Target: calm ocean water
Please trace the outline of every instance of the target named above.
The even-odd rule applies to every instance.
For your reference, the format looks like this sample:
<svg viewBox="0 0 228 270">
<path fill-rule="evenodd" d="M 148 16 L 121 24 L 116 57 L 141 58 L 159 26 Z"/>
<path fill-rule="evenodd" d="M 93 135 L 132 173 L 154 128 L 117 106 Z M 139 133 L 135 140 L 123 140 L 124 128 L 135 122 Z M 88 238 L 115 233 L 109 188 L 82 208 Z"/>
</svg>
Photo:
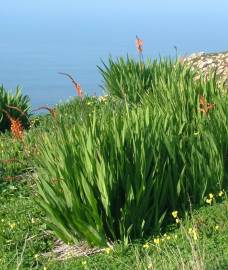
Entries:
<svg viewBox="0 0 228 270">
<path fill-rule="evenodd" d="M 154 9 L 150 3 L 138 10 L 137 6 L 133 8 L 129 5 L 121 9 L 117 7 L 107 6 L 102 10 L 92 8 L 88 11 L 85 7 L 70 13 L 70 7 L 61 12 L 61 7 L 55 11 L 55 6 L 51 7 L 54 12 L 42 14 L 41 9 L 37 11 L 26 9 L 21 13 L 14 10 L 13 16 L 9 16 L 8 8 L 4 10 L 0 20 L 0 83 L 8 89 L 14 89 L 18 84 L 22 87 L 24 93 L 30 96 L 33 108 L 43 105 L 51 106 L 61 101 L 65 101 L 71 96 L 75 96 L 75 91 L 69 79 L 58 74 L 58 72 L 66 72 L 72 75 L 81 85 L 88 95 L 102 94 L 102 90 L 99 86 L 102 80 L 96 65 L 101 65 L 101 59 L 107 62 L 109 55 L 115 57 L 128 55 L 137 58 L 135 47 L 135 34 L 144 40 L 144 57 L 154 58 L 160 56 L 175 56 L 174 46 L 178 47 L 179 54 L 187 54 L 200 51 L 210 52 L 217 51 L 223 51 L 228 49 L 228 19 L 227 12 L 228 5 L 216 10 L 211 6 L 210 10 L 206 11 L 202 9 L 197 11 L 193 8 L 189 10 L 183 8 L 179 10 L 171 9 Z"/>
</svg>

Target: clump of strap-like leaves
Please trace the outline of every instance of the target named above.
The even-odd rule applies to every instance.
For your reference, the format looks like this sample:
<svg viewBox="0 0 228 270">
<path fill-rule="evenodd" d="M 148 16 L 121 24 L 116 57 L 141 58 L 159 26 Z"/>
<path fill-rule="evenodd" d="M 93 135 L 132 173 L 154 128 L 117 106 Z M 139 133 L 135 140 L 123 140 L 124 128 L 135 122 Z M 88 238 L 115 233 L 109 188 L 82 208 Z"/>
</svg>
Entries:
<svg viewBox="0 0 228 270">
<path fill-rule="evenodd" d="M 49 217 L 50 225 L 58 237 L 67 242 L 75 242 L 79 240 L 87 240 L 91 245 L 104 246 L 110 241 L 119 240 L 127 241 L 147 236 L 154 232 L 158 232 L 162 226 L 166 224 L 173 210 L 186 210 L 190 200 L 193 205 L 203 203 L 206 194 L 220 190 L 227 185 L 228 173 L 227 169 L 228 141 L 228 96 L 221 96 L 215 84 L 211 81 L 206 82 L 190 80 L 184 81 L 185 74 L 180 72 L 178 81 L 175 76 L 166 81 L 160 80 L 154 90 L 142 97 L 140 106 L 126 104 L 111 110 L 107 104 L 97 114 L 96 109 L 87 121 L 78 123 L 60 117 L 55 129 L 49 134 L 43 134 L 42 141 L 36 161 L 38 176 L 39 201 Z M 71 116 L 78 115 L 76 110 Z"/>
<path fill-rule="evenodd" d="M 30 101 L 28 96 L 27 95 L 23 95 L 20 88 L 18 86 L 15 93 L 8 92 L 3 86 L 0 86 L 0 132 L 2 132 L 10 129 L 11 121 L 10 123 L 9 114 L 12 119 L 18 119 L 22 124 L 25 129 L 28 126 L 29 122 L 28 118 L 29 114 L 30 106 Z"/>
</svg>

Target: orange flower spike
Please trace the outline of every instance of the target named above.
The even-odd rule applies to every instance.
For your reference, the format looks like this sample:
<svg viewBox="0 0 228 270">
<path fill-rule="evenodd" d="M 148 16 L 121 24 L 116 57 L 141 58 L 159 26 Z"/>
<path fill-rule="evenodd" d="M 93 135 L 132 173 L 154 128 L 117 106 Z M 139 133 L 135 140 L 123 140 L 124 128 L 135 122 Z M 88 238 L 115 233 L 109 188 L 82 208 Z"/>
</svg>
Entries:
<svg viewBox="0 0 228 270">
<path fill-rule="evenodd" d="M 77 93 L 79 97 L 83 98 L 83 92 L 81 87 L 79 83 L 77 83 L 76 88 Z"/>
<path fill-rule="evenodd" d="M 209 110 L 214 108 L 216 106 L 213 104 L 207 103 L 205 98 L 204 96 L 200 96 L 199 102 L 200 106 L 200 111 L 205 112 L 203 113 L 207 114 Z"/>
<path fill-rule="evenodd" d="M 57 114 L 55 109 L 50 109 L 50 113 L 53 118 L 56 118 Z"/>
<path fill-rule="evenodd" d="M 22 125 L 22 124 L 19 119 L 15 119 L 11 118 L 10 121 L 10 125 L 11 123 L 10 128 L 12 133 L 14 137 L 18 139 L 22 139 L 23 137 L 23 133 L 24 129 Z"/>
<path fill-rule="evenodd" d="M 142 53 L 143 49 L 142 47 L 143 45 L 143 40 L 141 39 L 137 36 L 136 37 L 136 48 L 138 52 L 138 53 Z"/>
<path fill-rule="evenodd" d="M 204 96 L 200 96 L 199 101 L 200 107 L 200 111 L 205 112 L 206 112 L 206 101 Z"/>
<path fill-rule="evenodd" d="M 72 76 L 67 73 L 59 72 L 59 74 L 64 75 L 71 79 L 71 80 L 75 87 L 77 93 L 80 98 L 83 98 L 84 95 L 81 87 L 80 84 L 75 81 Z"/>
</svg>

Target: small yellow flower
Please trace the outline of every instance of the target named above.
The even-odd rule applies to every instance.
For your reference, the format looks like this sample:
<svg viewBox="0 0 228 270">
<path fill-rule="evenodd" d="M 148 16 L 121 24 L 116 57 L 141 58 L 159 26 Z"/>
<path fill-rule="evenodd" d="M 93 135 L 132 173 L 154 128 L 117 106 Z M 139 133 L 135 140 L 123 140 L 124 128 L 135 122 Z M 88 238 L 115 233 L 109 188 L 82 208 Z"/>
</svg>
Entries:
<svg viewBox="0 0 228 270">
<path fill-rule="evenodd" d="M 180 219 L 178 218 L 177 217 L 175 221 L 178 225 L 180 223 Z"/>
<path fill-rule="evenodd" d="M 33 224 L 35 223 L 35 219 L 33 217 L 31 220 L 32 225 Z"/>
<path fill-rule="evenodd" d="M 172 238 L 169 236 L 167 236 L 166 239 L 169 240 Z"/>
<path fill-rule="evenodd" d="M 159 245 L 160 241 L 160 239 L 159 238 L 155 238 L 154 241 L 155 244 Z"/>
<path fill-rule="evenodd" d="M 147 243 L 146 242 L 143 246 L 144 249 L 148 249 L 149 248 L 149 244 Z"/>
<path fill-rule="evenodd" d="M 110 248 L 106 248 L 105 251 L 107 254 L 111 254 L 109 253 L 113 250 Z"/>
<path fill-rule="evenodd" d="M 174 237 L 176 239 L 179 237 L 175 234 Z"/>
<path fill-rule="evenodd" d="M 193 235 L 193 239 L 196 240 L 198 239 L 197 234 L 195 232 Z"/>
<path fill-rule="evenodd" d="M 34 257 L 36 260 L 38 259 L 39 255 L 37 254 L 35 254 Z"/>
<path fill-rule="evenodd" d="M 9 223 L 10 228 L 13 229 L 16 227 L 16 223 Z"/>
<path fill-rule="evenodd" d="M 44 266 L 43 270 L 47 270 L 47 267 Z"/>
<path fill-rule="evenodd" d="M 215 230 L 218 230 L 219 228 L 219 226 L 217 224 L 215 227 Z"/>
<path fill-rule="evenodd" d="M 178 212 L 179 211 L 173 211 L 172 214 L 173 217 L 176 218 L 177 218 Z"/>
<path fill-rule="evenodd" d="M 212 200 L 213 199 L 206 199 L 206 203 L 210 204 L 211 206 Z"/>
<path fill-rule="evenodd" d="M 218 194 L 219 197 L 222 197 L 224 194 L 223 190 L 222 192 L 221 190 Z"/>
<path fill-rule="evenodd" d="M 189 228 L 188 232 L 191 236 L 192 234 L 193 239 L 195 240 L 199 239 L 198 238 L 197 230 L 195 228 L 191 229 L 193 228 Z"/>
<path fill-rule="evenodd" d="M 213 199 L 214 195 L 212 193 L 208 193 L 210 194 L 208 195 L 210 199 Z"/>
<path fill-rule="evenodd" d="M 193 239 L 196 240 L 198 239 L 197 233 L 194 229 L 193 234 Z"/>
<path fill-rule="evenodd" d="M 82 265 L 85 265 L 83 266 L 87 265 L 87 262 L 86 261 L 82 261 Z"/>
</svg>

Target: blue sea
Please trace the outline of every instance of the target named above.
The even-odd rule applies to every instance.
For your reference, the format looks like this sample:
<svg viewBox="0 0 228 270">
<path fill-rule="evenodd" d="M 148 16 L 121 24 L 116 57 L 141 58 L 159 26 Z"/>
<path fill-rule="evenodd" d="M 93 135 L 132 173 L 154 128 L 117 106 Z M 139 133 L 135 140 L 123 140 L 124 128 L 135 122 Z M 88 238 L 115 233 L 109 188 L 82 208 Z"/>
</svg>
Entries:
<svg viewBox="0 0 228 270">
<path fill-rule="evenodd" d="M 88 95 L 102 95 L 103 91 L 100 86 L 103 82 L 96 65 L 102 66 L 102 61 L 107 62 L 110 55 L 114 58 L 128 55 L 137 59 L 138 55 L 135 46 L 135 36 L 137 35 L 144 40 L 143 53 L 145 58 L 149 57 L 153 59 L 160 56 L 169 56 L 174 57 L 176 53 L 174 47 L 178 48 L 178 55 L 189 54 L 202 51 L 209 52 L 224 51 L 228 49 L 228 1 L 195 1 L 182 1 L 178 0 L 170 1 L 139 1 L 129 0 L 91 1 L 86 0 L 82 1 L 68 0 L 64 1 L 50 0 L 30 1 L 26 0 L 16 1 L 6 1 L 0 0 L 0 82 L 6 89 L 14 91 L 17 85 L 21 86 L 24 94 L 29 95 L 34 109 L 42 105 L 52 106 L 57 103 L 66 101 L 71 97 L 75 96 L 75 90 L 70 80 L 66 77 L 59 75 L 58 72 L 65 72 L 71 74 Z"/>
</svg>

